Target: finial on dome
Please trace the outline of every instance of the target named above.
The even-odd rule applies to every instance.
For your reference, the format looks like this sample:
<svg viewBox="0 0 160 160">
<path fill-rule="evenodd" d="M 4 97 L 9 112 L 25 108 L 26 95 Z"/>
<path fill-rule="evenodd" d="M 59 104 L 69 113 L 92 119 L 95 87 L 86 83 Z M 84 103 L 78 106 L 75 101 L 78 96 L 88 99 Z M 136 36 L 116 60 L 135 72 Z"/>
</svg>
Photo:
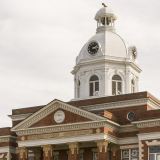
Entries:
<svg viewBox="0 0 160 160">
<path fill-rule="evenodd" d="M 103 3 L 102 4 L 104 7 L 108 7 Z"/>
</svg>

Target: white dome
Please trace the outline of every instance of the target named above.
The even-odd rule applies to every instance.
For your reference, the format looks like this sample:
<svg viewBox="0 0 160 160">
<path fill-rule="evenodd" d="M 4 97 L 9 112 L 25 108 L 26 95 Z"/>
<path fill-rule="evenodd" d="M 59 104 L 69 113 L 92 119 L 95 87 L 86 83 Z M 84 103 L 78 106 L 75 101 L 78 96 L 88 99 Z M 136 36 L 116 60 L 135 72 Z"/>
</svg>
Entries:
<svg viewBox="0 0 160 160">
<path fill-rule="evenodd" d="M 127 57 L 128 46 L 129 46 L 118 34 L 108 31 L 104 31 L 106 32 L 101 32 L 97 33 L 92 37 L 89 40 L 83 47 L 79 54 L 77 58 L 76 63 L 77 64 L 82 60 L 88 59 L 94 57 L 89 55 L 87 49 L 88 45 L 91 41 L 95 41 L 99 43 L 100 47 L 100 51 L 96 56 L 95 54 L 94 58 L 101 56 L 105 56 L 103 55 L 114 58 L 113 57 L 122 59 Z"/>
<path fill-rule="evenodd" d="M 96 12 L 95 19 L 98 20 L 98 18 L 104 16 L 109 16 L 107 15 L 113 16 L 114 14 L 113 10 L 111 8 L 107 7 L 105 7 L 101 8 L 97 13 Z"/>
</svg>

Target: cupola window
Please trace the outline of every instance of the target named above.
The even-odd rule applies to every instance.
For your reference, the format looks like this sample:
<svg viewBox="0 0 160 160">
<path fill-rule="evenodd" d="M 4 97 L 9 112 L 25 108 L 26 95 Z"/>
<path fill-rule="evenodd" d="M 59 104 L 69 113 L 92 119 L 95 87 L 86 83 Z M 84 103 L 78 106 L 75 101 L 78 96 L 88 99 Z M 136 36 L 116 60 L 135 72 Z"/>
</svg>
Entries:
<svg viewBox="0 0 160 160">
<path fill-rule="evenodd" d="M 77 93 L 77 97 L 80 98 L 80 81 L 78 80 Z"/>
<path fill-rule="evenodd" d="M 120 76 L 118 75 L 114 75 L 112 78 L 112 95 L 117 95 L 122 94 L 122 80 Z"/>
<path fill-rule="evenodd" d="M 95 96 L 99 95 L 99 78 L 95 75 L 91 77 L 89 82 L 89 86 L 90 88 L 89 87 L 90 95 L 91 96 Z"/>
<path fill-rule="evenodd" d="M 133 79 L 131 81 L 131 93 L 134 93 L 135 91 L 135 83 Z"/>
</svg>

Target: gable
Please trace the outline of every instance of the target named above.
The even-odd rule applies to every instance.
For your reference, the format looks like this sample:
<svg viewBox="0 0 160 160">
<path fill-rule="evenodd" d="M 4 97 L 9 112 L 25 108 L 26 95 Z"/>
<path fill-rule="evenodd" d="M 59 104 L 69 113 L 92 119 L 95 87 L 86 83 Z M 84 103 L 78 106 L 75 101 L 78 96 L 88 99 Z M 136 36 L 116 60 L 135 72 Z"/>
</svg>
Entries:
<svg viewBox="0 0 160 160">
<path fill-rule="evenodd" d="M 24 120 L 12 128 L 11 131 L 16 131 L 34 127 L 49 126 L 53 125 L 57 125 L 81 122 L 104 120 L 106 120 L 106 118 L 100 116 L 76 107 L 65 103 L 61 101 L 57 100 L 54 100 L 47 105 L 33 114 L 29 117 Z M 61 111 L 65 116 L 65 117 L 61 123 L 56 123 L 54 119 L 55 116 L 57 111 Z"/>
<path fill-rule="evenodd" d="M 30 128 L 36 127 L 47 126 L 54 125 L 67 124 L 72 123 L 85 122 L 90 121 L 92 120 L 85 117 L 83 117 L 79 115 L 63 109 L 61 108 L 59 108 L 57 109 L 42 119 L 29 127 Z M 56 113 L 60 112 L 58 111 L 62 112 L 61 111 L 63 112 L 65 116 L 64 120 L 60 123 L 58 123 L 56 122 L 54 117 Z"/>
</svg>

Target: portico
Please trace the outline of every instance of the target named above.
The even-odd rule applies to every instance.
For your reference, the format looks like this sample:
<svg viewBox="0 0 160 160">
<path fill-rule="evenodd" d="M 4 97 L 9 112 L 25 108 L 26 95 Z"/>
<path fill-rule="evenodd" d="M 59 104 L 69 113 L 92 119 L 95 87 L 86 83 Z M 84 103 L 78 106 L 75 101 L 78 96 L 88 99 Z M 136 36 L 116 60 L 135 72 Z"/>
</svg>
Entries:
<svg viewBox="0 0 160 160">
<path fill-rule="evenodd" d="M 27 160 L 34 157 L 37 160 L 49 160 L 59 158 L 59 160 L 65 157 L 66 160 L 79 160 L 81 156 L 85 160 L 84 155 L 90 159 L 99 160 L 106 160 L 112 153 L 114 158 L 116 150 L 114 149 L 118 140 L 116 136 L 116 130 L 118 130 L 119 124 L 115 122 L 111 121 L 104 116 L 97 115 L 65 103 L 58 100 L 54 100 L 49 104 L 44 107 L 11 129 L 18 135 L 18 146 L 19 160 Z M 54 122 L 54 124 L 50 119 L 51 116 Z M 77 120 L 75 123 L 74 119 Z"/>
<path fill-rule="evenodd" d="M 118 146 L 115 150 L 116 146 L 115 144 L 111 144 L 110 141 L 103 139 L 104 140 L 100 140 L 82 143 L 80 142 L 70 142 L 66 144 L 56 145 L 52 145 L 50 144 L 41 146 L 29 147 L 19 147 L 17 148 L 19 153 L 19 160 L 26 160 L 34 158 L 34 159 L 39 160 L 62 160 L 60 159 L 67 160 L 80 160 L 84 159 L 85 160 L 89 159 L 98 160 L 108 160 L 112 158 L 114 160 L 115 154 L 115 153 L 118 149 Z"/>
</svg>

